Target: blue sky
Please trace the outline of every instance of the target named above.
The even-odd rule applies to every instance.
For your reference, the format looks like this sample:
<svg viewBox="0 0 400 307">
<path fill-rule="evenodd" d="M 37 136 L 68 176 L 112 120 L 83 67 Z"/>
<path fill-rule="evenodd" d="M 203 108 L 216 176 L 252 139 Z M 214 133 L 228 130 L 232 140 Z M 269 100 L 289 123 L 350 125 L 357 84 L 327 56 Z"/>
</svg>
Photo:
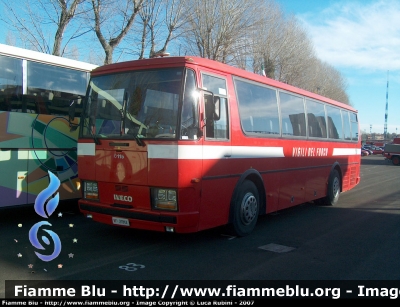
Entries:
<svg viewBox="0 0 400 307">
<path fill-rule="evenodd" d="M 351 103 L 359 112 L 359 119 L 362 132 L 384 133 L 386 100 L 388 103 L 387 133 L 400 133 L 400 0 L 279 0 L 275 0 L 286 14 L 294 14 L 301 22 L 314 45 L 317 57 L 337 69 L 347 81 L 348 85 L 347 90 Z M 389 86 L 387 92 L 387 84 L 389 80 Z M 388 92 L 388 99 L 385 98 Z"/>
</svg>

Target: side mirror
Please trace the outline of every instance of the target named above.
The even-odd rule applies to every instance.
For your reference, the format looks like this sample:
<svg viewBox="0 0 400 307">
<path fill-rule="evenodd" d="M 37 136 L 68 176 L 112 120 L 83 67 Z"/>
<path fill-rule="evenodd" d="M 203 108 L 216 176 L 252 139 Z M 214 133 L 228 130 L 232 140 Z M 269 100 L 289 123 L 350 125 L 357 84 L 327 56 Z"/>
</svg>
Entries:
<svg viewBox="0 0 400 307">
<path fill-rule="evenodd" d="M 205 105 L 206 111 L 205 119 L 215 120 L 219 120 L 220 118 L 220 97 L 214 95 L 214 93 L 210 91 L 203 89 L 199 89 L 201 90 L 205 93 L 204 96 Z M 206 96 L 210 96 L 209 98 Z"/>
<path fill-rule="evenodd" d="M 75 118 L 75 115 L 76 101 L 74 100 L 73 99 L 70 105 L 68 110 L 69 120 L 70 124 Z"/>
</svg>

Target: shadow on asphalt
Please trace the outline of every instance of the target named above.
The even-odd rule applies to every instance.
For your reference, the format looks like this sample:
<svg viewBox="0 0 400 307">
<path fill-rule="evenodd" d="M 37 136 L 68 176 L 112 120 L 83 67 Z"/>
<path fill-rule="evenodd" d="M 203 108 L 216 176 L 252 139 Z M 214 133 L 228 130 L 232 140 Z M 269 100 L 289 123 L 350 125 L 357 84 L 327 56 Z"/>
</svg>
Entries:
<svg viewBox="0 0 400 307">
<path fill-rule="evenodd" d="M 362 157 L 361 160 L 361 164 L 364 165 L 392 165 L 392 163 L 390 160 L 386 160 L 383 156 L 378 155 L 376 156 L 370 156 Z"/>
</svg>

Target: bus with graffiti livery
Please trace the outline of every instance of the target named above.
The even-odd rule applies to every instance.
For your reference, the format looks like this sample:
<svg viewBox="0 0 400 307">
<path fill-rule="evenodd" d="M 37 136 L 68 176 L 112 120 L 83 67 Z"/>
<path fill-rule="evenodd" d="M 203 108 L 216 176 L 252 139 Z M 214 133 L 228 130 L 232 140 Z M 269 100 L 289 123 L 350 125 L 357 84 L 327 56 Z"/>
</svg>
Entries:
<svg viewBox="0 0 400 307">
<path fill-rule="evenodd" d="M 56 175 L 60 181 L 59 200 L 80 198 L 79 183 L 77 176 L 77 144 L 79 117 L 72 123 L 68 121 L 68 115 L 69 107 L 72 101 L 80 102 L 86 91 L 91 70 L 98 66 L 87 63 L 33 51 L 6 45 L 0 44 L 0 168 L 2 174 L 0 178 L 0 208 L 34 203 L 37 195 L 49 185 L 49 170 Z M 76 115 L 79 116 L 80 108 L 76 108 Z"/>
<path fill-rule="evenodd" d="M 324 205 L 336 205 L 340 194 L 353 188 L 360 182 L 360 157 L 361 145 L 357 110 L 346 104 L 237 68 L 211 60 L 197 57 L 183 56 L 145 59 L 107 65 L 93 69 L 81 115 L 78 143 L 78 172 L 82 188 L 82 198 L 78 201 L 80 212 L 95 221 L 116 226 L 164 232 L 189 233 L 226 225 L 238 236 L 248 235 L 254 230 L 259 216 L 308 202 Z"/>
</svg>

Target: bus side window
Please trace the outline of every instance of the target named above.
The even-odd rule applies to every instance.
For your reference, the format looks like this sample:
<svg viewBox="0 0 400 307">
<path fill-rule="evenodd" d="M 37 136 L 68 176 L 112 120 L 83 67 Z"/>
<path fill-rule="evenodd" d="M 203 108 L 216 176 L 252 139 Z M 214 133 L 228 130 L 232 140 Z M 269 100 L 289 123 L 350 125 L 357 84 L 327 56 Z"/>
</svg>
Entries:
<svg viewBox="0 0 400 307">
<path fill-rule="evenodd" d="M 328 137 L 332 139 L 343 139 L 343 126 L 341 114 L 340 109 L 331 106 L 327 106 L 328 120 Z"/>
<path fill-rule="evenodd" d="M 227 90 L 226 83 L 226 79 L 222 77 L 218 77 L 205 74 L 202 75 L 203 81 L 203 88 L 207 90 L 204 96 L 205 111 L 206 123 L 206 138 L 225 139 L 225 140 L 229 138 L 229 132 L 228 109 Z M 217 114 L 215 106 L 219 103 L 219 107 L 218 110 L 221 114 Z M 214 101 L 210 92 L 214 94 Z"/>
<path fill-rule="evenodd" d="M 358 139 L 358 123 L 357 114 L 353 113 L 350 113 L 351 128 L 352 138 L 353 141 L 357 141 Z"/>
<path fill-rule="evenodd" d="M 282 131 L 283 135 L 289 135 L 305 137 L 306 135 L 306 123 L 304 109 L 304 103 L 302 97 L 283 92 L 279 92 L 279 97 L 281 110 L 282 124 Z"/>
<path fill-rule="evenodd" d="M 278 108 L 276 90 L 270 88 L 261 84 L 253 84 L 238 78 L 234 80 L 239 106 L 239 114 L 241 121 L 243 132 L 248 135 L 255 135 L 263 137 L 267 137 L 269 135 L 274 134 L 278 135 L 280 133 Z"/>
</svg>

